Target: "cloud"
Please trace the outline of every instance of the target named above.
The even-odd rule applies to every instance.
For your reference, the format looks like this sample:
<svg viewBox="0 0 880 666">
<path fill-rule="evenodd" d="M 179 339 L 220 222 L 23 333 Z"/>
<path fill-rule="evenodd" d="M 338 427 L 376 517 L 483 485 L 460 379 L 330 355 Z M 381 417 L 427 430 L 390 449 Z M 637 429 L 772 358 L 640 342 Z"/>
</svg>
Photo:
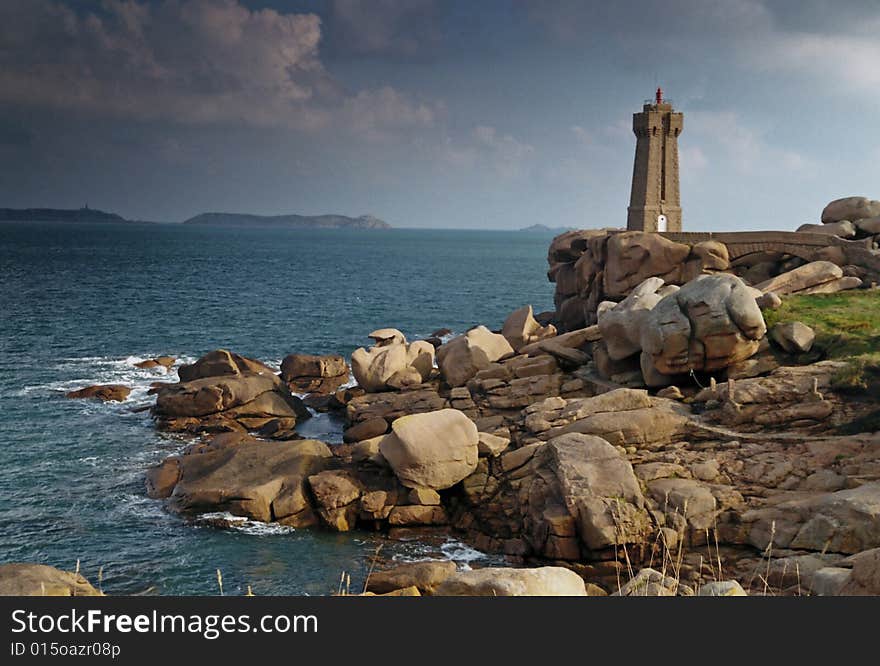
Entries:
<svg viewBox="0 0 880 666">
<path fill-rule="evenodd" d="M 370 138 L 382 138 L 387 130 L 404 127 L 419 128 L 431 127 L 438 121 L 438 115 L 442 113 L 442 107 L 413 100 L 408 96 L 388 86 L 375 90 L 365 90 L 345 100 L 342 111 L 346 117 L 348 126 L 362 132 Z"/>
<path fill-rule="evenodd" d="M 636 42 L 648 48 L 680 48 L 683 43 L 735 38 L 740 29 L 752 30 L 768 23 L 771 16 L 766 4 L 758 0 L 670 0 L 660 3 L 646 3 L 642 0 L 619 0 L 614 3 L 586 3 L 581 0 L 559 0 L 549 3 L 544 0 L 525 0 L 521 5 L 529 20 L 540 28 L 545 35 L 554 41 L 565 44 L 583 45 L 584 35 L 607 34 L 626 42 Z"/>
<path fill-rule="evenodd" d="M 505 179 L 511 179 L 526 175 L 529 161 L 535 152 L 533 145 L 522 142 L 509 134 L 501 134 L 494 126 L 483 125 L 475 127 L 463 140 L 456 141 L 448 137 L 441 147 L 441 157 L 447 163 L 459 168 L 479 170 L 488 170 Z"/>
<path fill-rule="evenodd" d="M 767 71 L 779 71 L 822 82 L 823 87 L 869 94 L 876 100 L 880 102 L 880 69 L 877 65 L 880 60 L 880 44 L 875 35 L 843 35 L 792 33 L 777 35 L 759 48 L 747 50 L 744 54 L 744 59 L 755 68 Z"/>
<path fill-rule="evenodd" d="M 355 131 L 426 124 L 434 111 L 389 88 L 349 94 L 329 75 L 319 58 L 321 19 L 313 13 L 286 14 L 270 9 L 249 10 L 237 0 L 165 0 L 154 4 L 133 0 L 106 0 L 91 11 L 80 12 L 53 0 L 6 0 L 0 8 L 0 102 L 26 107 L 44 107 L 144 121 L 166 120 L 184 124 L 230 124 L 310 130 L 341 127 Z"/>
<path fill-rule="evenodd" d="M 329 13 L 330 43 L 335 51 L 357 56 L 401 57 L 408 58 L 430 51 L 439 44 L 442 38 L 439 18 L 444 8 L 435 0 L 332 0 Z"/>
<path fill-rule="evenodd" d="M 695 160 L 696 164 L 689 164 L 689 168 L 697 166 L 702 155 L 704 166 L 709 162 L 708 153 L 715 153 L 720 155 L 719 163 L 730 162 L 739 172 L 753 172 L 769 168 L 773 170 L 797 171 L 809 166 L 810 161 L 800 153 L 773 145 L 766 140 L 764 132 L 744 124 L 738 113 L 731 111 L 693 111 L 685 115 L 685 133 L 693 134 L 698 145 L 694 149 L 684 148 L 682 154 Z M 685 153 L 684 150 L 693 150 L 698 152 Z"/>
</svg>

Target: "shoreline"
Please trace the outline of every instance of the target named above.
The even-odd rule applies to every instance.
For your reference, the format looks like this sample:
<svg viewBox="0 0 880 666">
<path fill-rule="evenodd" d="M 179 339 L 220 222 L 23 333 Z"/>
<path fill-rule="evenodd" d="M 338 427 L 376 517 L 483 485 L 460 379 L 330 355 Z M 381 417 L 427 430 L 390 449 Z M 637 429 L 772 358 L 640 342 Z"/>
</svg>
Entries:
<svg viewBox="0 0 880 666">
<path fill-rule="evenodd" d="M 877 407 L 872 391 L 876 301 L 874 253 L 866 244 L 814 244 L 816 256 L 744 262 L 720 241 L 634 232 L 572 231 L 553 238 L 549 253 L 550 277 L 556 284 L 556 312 L 535 314 L 529 305 L 514 311 L 496 332 L 478 325 L 456 336 L 446 329 L 412 342 L 393 327 L 371 332 L 372 344 L 347 356 L 290 354 L 274 367 L 221 348 L 181 366 L 164 356 L 137 362 L 140 367 L 174 367 L 180 382 L 156 382 L 151 413 L 156 429 L 186 438 L 189 444 L 146 472 L 147 493 L 174 514 L 227 528 L 233 515 L 263 524 L 330 532 L 369 530 L 390 539 L 422 529 L 449 536 L 524 572 L 558 567 L 578 575 L 587 594 L 631 594 L 636 587 L 660 594 L 689 595 L 716 588 L 758 594 L 827 594 L 861 585 L 859 568 L 880 544 L 872 535 L 873 514 L 854 516 L 855 508 L 879 498 Z M 311 413 L 333 414 L 345 424 L 342 444 L 305 438 Z M 82 395 L 108 398 L 129 387 L 97 386 Z M 852 319 L 850 340 L 838 334 L 850 324 L 829 323 L 830 313 Z M 482 576 L 509 576 L 504 567 L 490 566 Z"/>
</svg>

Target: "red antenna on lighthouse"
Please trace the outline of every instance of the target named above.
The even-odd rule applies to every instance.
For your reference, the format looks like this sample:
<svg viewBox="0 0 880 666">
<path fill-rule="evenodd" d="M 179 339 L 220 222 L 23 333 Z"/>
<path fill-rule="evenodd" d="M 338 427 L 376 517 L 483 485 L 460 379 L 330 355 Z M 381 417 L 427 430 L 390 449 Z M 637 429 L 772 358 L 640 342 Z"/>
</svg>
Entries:
<svg viewBox="0 0 880 666">
<path fill-rule="evenodd" d="M 658 105 L 663 103 L 663 92 L 661 87 L 658 87 L 656 91 L 655 98 Z"/>
</svg>

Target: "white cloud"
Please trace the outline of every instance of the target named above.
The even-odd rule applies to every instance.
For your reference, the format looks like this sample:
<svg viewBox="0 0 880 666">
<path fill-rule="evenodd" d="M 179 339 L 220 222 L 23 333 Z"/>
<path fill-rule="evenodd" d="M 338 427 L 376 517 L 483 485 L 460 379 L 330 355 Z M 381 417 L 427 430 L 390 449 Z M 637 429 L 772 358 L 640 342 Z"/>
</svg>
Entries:
<svg viewBox="0 0 880 666">
<path fill-rule="evenodd" d="M 772 145 L 766 138 L 764 133 L 745 124 L 737 113 L 730 111 L 695 111 L 685 115 L 685 133 L 693 134 L 699 147 L 695 149 L 701 154 L 705 163 L 709 162 L 707 153 L 716 152 L 721 154 L 719 163 L 728 162 L 741 172 L 749 172 L 766 168 L 794 171 L 802 169 L 809 165 L 809 160 L 798 152 Z M 692 153 L 684 153 L 687 148 L 683 148 L 684 157 L 689 156 L 699 162 L 699 157 Z"/>
<path fill-rule="evenodd" d="M 826 90 L 830 87 L 868 94 L 880 102 L 880 69 L 877 65 L 880 60 L 880 44 L 876 36 L 791 33 L 779 33 L 758 48 L 745 50 L 743 57 L 755 68 L 771 71 L 780 71 L 819 81 Z"/>
<path fill-rule="evenodd" d="M 408 96 L 388 86 L 376 90 L 365 90 L 345 100 L 343 107 L 348 126 L 365 133 L 372 138 L 381 138 L 388 129 L 407 127 L 421 128 L 434 126 L 442 109 L 439 105 L 431 105 L 413 100 Z"/>
<path fill-rule="evenodd" d="M 535 151 L 532 145 L 522 142 L 509 134 L 501 134 L 494 126 L 482 125 L 474 128 L 469 135 L 462 140 L 456 141 L 448 137 L 441 147 L 441 156 L 444 161 L 458 168 L 489 170 L 506 179 L 516 178 L 525 175 L 528 170 L 529 162 Z"/>
</svg>

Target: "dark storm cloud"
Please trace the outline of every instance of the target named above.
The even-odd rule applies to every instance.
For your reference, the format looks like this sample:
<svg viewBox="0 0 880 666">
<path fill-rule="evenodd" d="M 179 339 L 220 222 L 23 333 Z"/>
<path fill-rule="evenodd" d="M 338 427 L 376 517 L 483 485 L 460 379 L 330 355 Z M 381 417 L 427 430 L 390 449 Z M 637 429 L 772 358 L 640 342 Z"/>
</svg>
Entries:
<svg viewBox="0 0 880 666">
<path fill-rule="evenodd" d="M 328 73 L 319 59 L 318 48 L 322 35 L 320 18 L 313 13 L 285 14 L 269 8 L 251 10 L 234 0 L 166 0 L 154 3 L 125 0 L 69 5 L 49 0 L 9 0 L 0 6 L 0 102 L 20 106 L 48 107 L 141 120 L 163 120 L 191 124 L 226 123 L 311 130 L 336 125 L 376 126 L 431 123 L 432 110 L 387 87 L 345 93 Z"/>
</svg>

